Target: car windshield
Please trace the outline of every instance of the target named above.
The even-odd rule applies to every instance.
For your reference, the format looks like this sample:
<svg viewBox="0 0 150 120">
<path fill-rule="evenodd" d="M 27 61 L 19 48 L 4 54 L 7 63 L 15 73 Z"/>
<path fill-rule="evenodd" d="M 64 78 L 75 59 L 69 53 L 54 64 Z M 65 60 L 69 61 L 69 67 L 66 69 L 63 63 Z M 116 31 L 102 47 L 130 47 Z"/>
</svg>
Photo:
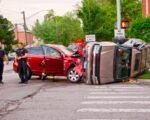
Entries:
<svg viewBox="0 0 150 120">
<path fill-rule="evenodd" d="M 76 45 L 69 45 L 68 48 L 74 50 L 78 50 L 80 48 Z"/>
<path fill-rule="evenodd" d="M 72 44 L 68 46 L 68 48 L 74 51 L 78 50 L 76 51 L 81 50 L 82 50 L 82 46 L 81 48 L 80 46 L 75 44 Z"/>
<path fill-rule="evenodd" d="M 73 53 L 73 51 L 63 46 L 59 46 L 59 49 L 63 51 L 64 53 L 68 55 L 72 55 Z"/>
</svg>

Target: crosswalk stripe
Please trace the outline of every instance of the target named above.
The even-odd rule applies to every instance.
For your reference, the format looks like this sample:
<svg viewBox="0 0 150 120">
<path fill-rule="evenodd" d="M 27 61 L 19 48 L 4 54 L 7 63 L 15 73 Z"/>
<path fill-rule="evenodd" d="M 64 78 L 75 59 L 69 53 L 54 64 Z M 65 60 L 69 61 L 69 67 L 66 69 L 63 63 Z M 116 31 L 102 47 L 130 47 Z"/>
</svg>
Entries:
<svg viewBox="0 0 150 120">
<path fill-rule="evenodd" d="M 77 119 L 80 120 L 121 120 L 119 119 Z M 128 120 L 126 119 L 120 119 L 123 120 Z"/>
<path fill-rule="evenodd" d="M 120 113 L 120 112 L 123 113 L 134 113 L 132 112 L 139 113 L 150 113 L 150 109 L 112 109 L 114 108 L 108 109 L 104 109 L 90 108 L 83 108 L 76 111 L 79 112 L 96 112 L 109 113 L 117 113 L 115 112 Z"/>
<path fill-rule="evenodd" d="M 110 92 L 114 91 L 121 92 L 130 92 L 128 91 L 133 92 L 145 92 L 145 89 L 122 89 L 108 88 L 104 88 L 102 89 L 89 89 L 89 92 L 101 92 L 99 91 Z"/>
<path fill-rule="evenodd" d="M 87 104 L 85 105 L 96 104 L 142 104 L 142 105 L 146 104 L 150 104 L 150 101 L 84 101 L 80 104 Z"/>
<path fill-rule="evenodd" d="M 120 93 L 116 92 L 91 92 L 88 94 L 93 95 L 130 95 L 128 94 L 132 95 L 130 94 L 134 95 L 138 95 L 149 94 L 149 92 L 124 92 Z"/>
<path fill-rule="evenodd" d="M 89 96 L 85 98 L 90 99 L 120 99 L 124 98 L 125 100 L 125 98 L 132 99 L 149 99 L 150 97 L 150 96 Z"/>
<path fill-rule="evenodd" d="M 123 85 L 116 85 L 114 86 L 108 85 L 104 86 L 94 86 L 90 88 L 89 88 L 87 96 L 84 97 L 84 101 L 81 102 L 81 107 L 76 111 L 81 114 L 82 113 L 86 114 L 99 113 L 107 114 L 118 113 L 127 113 L 132 115 L 134 113 L 143 113 L 150 114 L 150 107 L 149 109 L 150 103 L 150 97 L 149 88 L 146 88 L 146 90 L 143 86 L 133 85 L 129 86 Z M 84 117 L 86 118 L 78 119 L 79 120 L 120 120 L 120 118 L 113 119 L 110 118 L 106 119 L 108 118 L 101 119 L 103 118 L 93 117 L 96 119 L 91 119 L 88 117 L 89 118 Z M 127 120 L 126 118 L 122 118 L 121 120 Z M 132 106 L 130 105 L 138 106 L 138 108 Z M 110 105 L 113 105 L 113 107 L 111 107 L 110 109 Z M 103 106 L 105 107 L 100 107 L 100 105 Z M 123 106 L 129 106 L 127 107 L 123 108 L 125 107 Z M 146 107 L 146 108 L 144 107 L 145 105 Z M 98 104 L 98 108 L 97 106 Z M 148 105 L 148 109 L 147 107 Z M 109 108 L 107 108 L 108 106 Z"/>
<path fill-rule="evenodd" d="M 144 89 L 144 87 L 136 86 L 117 86 L 105 87 L 97 87 L 99 86 L 95 87 L 95 89 L 102 89 L 100 88 L 106 89 L 104 88 L 109 89 L 113 88 L 120 89 Z"/>
</svg>

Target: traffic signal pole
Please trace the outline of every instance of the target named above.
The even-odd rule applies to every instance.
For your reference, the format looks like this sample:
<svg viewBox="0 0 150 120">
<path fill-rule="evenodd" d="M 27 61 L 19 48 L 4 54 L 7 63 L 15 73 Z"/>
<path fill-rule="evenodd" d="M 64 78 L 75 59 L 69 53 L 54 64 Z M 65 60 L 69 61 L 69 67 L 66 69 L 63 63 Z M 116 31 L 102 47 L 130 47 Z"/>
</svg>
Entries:
<svg viewBox="0 0 150 120">
<path fill-rule="evenodd" d="M 114 34 L 115 33 L 113 40 L 112 38 L 113 42 L 121 44 L 125 42 L 126 41 L 125 36 L 125 29 L 122 29 L 121 26 L 121 2 L 120 1 L 122 0 L 116 0 L 117 16 L 117 29 L 114 30 Z"/>
<path fill-rule="evenodd" d="M 117 10 L 117 29 L 120 30 L 121 28 L 121 9 L 120 0 L 116 0 Z"/>
</svg>

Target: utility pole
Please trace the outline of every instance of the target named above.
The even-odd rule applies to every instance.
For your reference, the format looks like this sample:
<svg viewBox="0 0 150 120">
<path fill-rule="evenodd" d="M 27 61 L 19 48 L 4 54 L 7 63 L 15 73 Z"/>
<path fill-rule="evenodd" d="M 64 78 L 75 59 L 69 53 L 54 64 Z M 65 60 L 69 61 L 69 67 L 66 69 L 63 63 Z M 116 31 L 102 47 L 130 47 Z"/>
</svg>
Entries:
<svg viewBox="0 0 150 120">
<path fill-rule="evenodd" d="M 116 0 L 117 6 L 117 29 L 120 30 L 121 28 L 121 9 L 120 0 Z"/>
<path fill-rule="evenodd" d="M 25 36 L 26 45 L 28 45 L 27 34 L 26 28 L 27 28 L 26 24 L 26 20 L 25 13 L 24 11 L 20 12 L 23 14 L 24 28 Z"/>
</svg>

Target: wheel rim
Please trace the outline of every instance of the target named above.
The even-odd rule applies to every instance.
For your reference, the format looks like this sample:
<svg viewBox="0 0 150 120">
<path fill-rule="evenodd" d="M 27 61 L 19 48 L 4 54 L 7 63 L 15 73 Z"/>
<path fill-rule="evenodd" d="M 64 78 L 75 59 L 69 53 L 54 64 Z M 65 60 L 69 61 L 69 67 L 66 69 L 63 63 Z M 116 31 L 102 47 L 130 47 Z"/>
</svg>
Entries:
<svg viewBox="0 0 150 120">
<path fill-rule="evenodd" d="M 80 77 L 78 73 L 75 71 L 72 70 L 70 71 L 68 76 L 70 81 L 74 82 L 78 81 Z"/>
</svg>

